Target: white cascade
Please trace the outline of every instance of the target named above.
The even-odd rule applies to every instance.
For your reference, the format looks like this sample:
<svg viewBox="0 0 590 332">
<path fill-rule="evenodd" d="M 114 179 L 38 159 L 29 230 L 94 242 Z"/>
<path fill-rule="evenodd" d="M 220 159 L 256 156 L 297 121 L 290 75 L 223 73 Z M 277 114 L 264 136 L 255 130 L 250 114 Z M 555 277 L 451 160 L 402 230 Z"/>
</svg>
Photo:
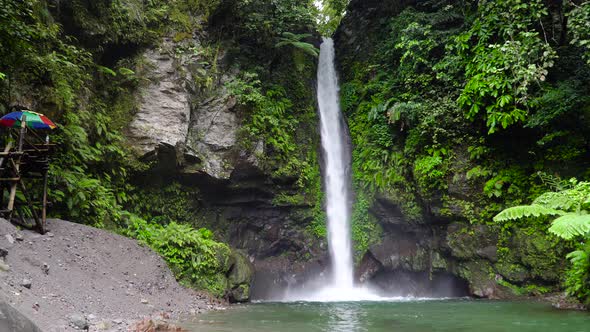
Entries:
<svg viewBox="0 0 590 332">
<path fill-rule="evenodd" d="M 368 289 L 354 286 L 352 248 L 349 199 L 350 175 L 347 169 L 350 151 L 347 146 L 347 141 L 345 123 L 341 114 L 339 102 L 339 89 L 337 75 L 334 61 L 335 55 L 333 39 L 325 38 L 321 46 L 317 77 L 318 83 L 317 94 L 320 114 L 321 139 L 324 161 L 324 185 L 326 196 L 326 204 L 328 235 L 328 243 L 332 270 L 329 279 L 319 279 L 297 290 L 287 289 L 287 294 L 281 301 L 339 302 L 350 301 L 381 301 L 385 299 Z"/>
<path fill-rule="evenodd" d="M 321 133 L 321 139 L 324 161 L 324 186 L 326 193 L 326 204 L 328 235 L 328 243 L 332 269 L 331 278 L 314 280 L 297 289 L 287 288 L 285 296 L 278 301 L 287 302 L 299 301 L 320 302 L 384 301 L 407 301 L 417 298 L 391 297 L 382 297 L 374 290 L 367 287 L 355 286 L 353 277 L 354 263 L 353 265 L 349 199 L 350 175 L 347 169 L 350 156 L 350 152 L 347 146 L 346 126 L 340 110 L 338 81 L 335 66 L 334 40 L 325 37 L 321 46 L 317 77 L 318 84 L 317 93 L 320 113 Z"/>
<path fill-rule="evenodd" d="M 328 243 L 332 267 L 332 288 L 344 290 L 353 288 L 353 263 L 351 241 L 350 219 L 348 202 L 349 176 L 345 162 L 347 153 L 345 132 L 339 104 L 339 90 L 337 76 L 334 63 L 334 43 L 332 39 L 325 38 L 321 46 L 317 79 L 318 83 L 317 92 L 320 112 L 321 132 L 321 139 L 324 156 L 325 167 L 324 176 L 326 196 L 326 205 L 328 236 Z"/>
</svg>

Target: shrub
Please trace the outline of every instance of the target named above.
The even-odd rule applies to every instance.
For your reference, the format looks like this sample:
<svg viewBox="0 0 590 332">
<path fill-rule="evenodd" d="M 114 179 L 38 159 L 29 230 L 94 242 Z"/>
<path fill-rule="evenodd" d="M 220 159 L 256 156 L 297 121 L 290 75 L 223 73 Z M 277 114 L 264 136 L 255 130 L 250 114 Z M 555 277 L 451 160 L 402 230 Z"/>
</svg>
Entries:
<svg viewBox="0 0 590 332">
<path fill-rule="evenodd" d="M 172 222 L 164 226 L 148 222 L 131 214 L 127 214 L 127 228 L 122 230 L 123 234 L 137 239 L 149 246 L 164 257 L 172 270 L 180 281 L 201 289 L 208 290 L 212 294 L 219 297 L 223 296 L 227 286 L 225 275 L 229 267 L 229 262 L 231 251 L 228 245 L 213 240 L 213 234 L 210 230 L 203 228 L 197 230 L 188 225 Z"/>
</svg>

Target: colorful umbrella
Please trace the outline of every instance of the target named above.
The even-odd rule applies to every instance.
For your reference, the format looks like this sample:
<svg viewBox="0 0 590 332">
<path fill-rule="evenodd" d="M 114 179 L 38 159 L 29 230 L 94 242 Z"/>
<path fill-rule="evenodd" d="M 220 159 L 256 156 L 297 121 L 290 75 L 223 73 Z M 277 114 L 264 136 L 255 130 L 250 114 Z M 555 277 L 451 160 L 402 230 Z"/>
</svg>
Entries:
<svg viewBox="0 0 590 332">
<path fill-rule="evenodd" d="M 57 126 L 48 118 L 42 114 L 30 111 L 16 111 L 8 114 L 0 118 L 0 125 L 3 126 L 13 128 L 20 128 L 23 115 L 26 116 L 26 127 L 33 129 L 55 129 Z"/>
</svg>

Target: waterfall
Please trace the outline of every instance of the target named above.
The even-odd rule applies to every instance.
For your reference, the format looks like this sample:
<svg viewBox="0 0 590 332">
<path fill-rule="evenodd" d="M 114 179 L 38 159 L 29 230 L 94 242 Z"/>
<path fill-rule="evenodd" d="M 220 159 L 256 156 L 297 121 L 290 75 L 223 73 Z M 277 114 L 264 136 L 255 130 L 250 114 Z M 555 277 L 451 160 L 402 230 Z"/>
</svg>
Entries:
<svg viewBox="0 0 590 332">
<path fill-rule="evenodd" d="M 290 301 L 332 302 L 337 301 L 380 301 L 387 300 L 366 287 L 355 287 L 353 276 L 353 265 L 349 199 L 350 175 L 347 170 L 350 154 L 345 133 L 345 122 L 340 111 L 338 81 L 334 61 L 335 55 L 333 39 L 325 38 L 321 46 L 317 77 L 318 81 L 318 87 L 317 91 L 320 114 L 321 140 L 324 160 L 324 186 L 326 194 L 326 204 L 328 235 L 328 243 L 332 269 L 331 280 L 320 279 L 314 281 L 300 289 L 287 289 L 283 300 Z"/>
<path fill-rule="evenodd" d="M 341 115 L 339 104 L 339 90 L 334 61 L 335 55 L 333 39 L 325 38 L 321 46 L 317 79 L 318 79 L 318 87 L 317 92 L 320 112 L 321 132 L 321 139 L 324 156 L 325 168 L 324 176 L 326 196 L 326 204 L 328 235 L 328 243 L 332 267 L 332 287 L 340 289 L 353 289 L 353 263 L 351 242 L 350 219 L 348 201 L 348 192 L 350 180 L 346 165 L 347 155 L 344 122 Z"/>
</svg>

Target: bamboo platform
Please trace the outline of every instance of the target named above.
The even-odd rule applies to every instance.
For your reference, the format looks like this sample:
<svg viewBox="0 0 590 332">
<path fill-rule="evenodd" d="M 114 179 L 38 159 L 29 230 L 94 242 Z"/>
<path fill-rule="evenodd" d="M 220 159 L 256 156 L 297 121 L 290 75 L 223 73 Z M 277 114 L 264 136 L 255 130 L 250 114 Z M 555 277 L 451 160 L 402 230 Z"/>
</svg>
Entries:
<svg viewBox="0 0 590 332">
<path fill-rule="evenodd" d="M 42 234 L 46 233 L 47 194 L 48 174 L 51 155 L 56 145 L 49 143 L 49 136 L 42 137 L 34 131 L 25 127 L 25 120 L 19 130 L 11 129 L 11 135 L 16 137 L 16 147 L 13 141 L 9 141 L 4 148 L 0 150 L 0 189 L 2 193 L 0 197 L 0 215 L 9 220 L 14 221 L 15 213 L 18 222 L 24 226 L 28 226 L 25 218 L 27 214 L 34 220 L 36 229 Z M 41 191 L 38 199 L 34 200 L 34 196 L 27 188 L 26 183 L 34 181 L 34 179 L 42 180 L 42 185 L 33 185 L 32 190 L 36 189 Z M 17 191 L 21 193 L 17 200 Z"/>
</svg>

